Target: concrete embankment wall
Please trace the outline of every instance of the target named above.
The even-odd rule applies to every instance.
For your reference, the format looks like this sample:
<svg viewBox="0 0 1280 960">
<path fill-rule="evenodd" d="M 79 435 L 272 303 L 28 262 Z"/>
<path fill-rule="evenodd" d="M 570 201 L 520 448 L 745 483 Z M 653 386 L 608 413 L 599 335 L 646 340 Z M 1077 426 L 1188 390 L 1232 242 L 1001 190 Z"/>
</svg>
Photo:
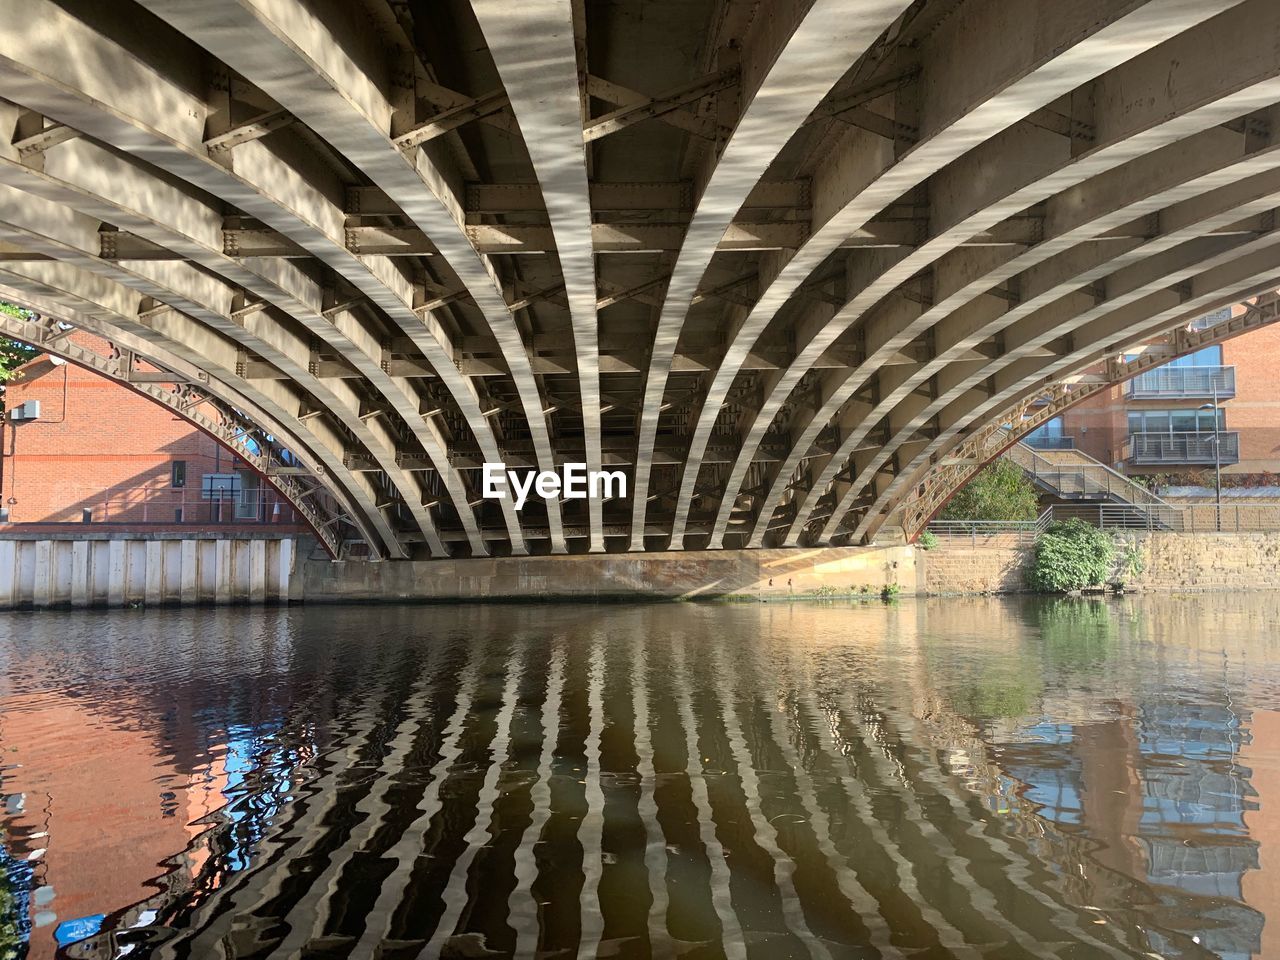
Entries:
<svg viewBox="0 0 1280 960">
<path fill-rule="evenodd" d="M 90 539 L 7 536 L 0 537 L 0 608 L 281 602 L 440 601 L 587 599 L 685 599 L 732 596 L 782 600 L 831 593 L 878 593 L 889 584 L 903 595 L 1020 592 L 1033 551 L 1013 540 L 944 541 L 930 552 L 907 546 L 684 552 L 373 563 L 308 559 L 309 541 L 261 537 L 137 539 L 106 535 Z M 1280 589 L 1280 533 L 1179 534 L 1137 532 L 1122 535 L 1138 544 L 1145 570 L 1129 585 L 1146 591 Z"/>
<path fill-rule="evenodd" d="M 1143 571 L 1125 585 L 1129 588 L 1157 591 L 1209 591 L 1262 589 L 1280 589 L 1280 533 L 1178 533 L 1158 532 L 1123 532 L 1119 536 L 1136 544 L 1142 558 Z M 934 594 L 1018 592 L 1025 589 L 1025 576 L 1032 559 L 1032 547 L 994 536 L 976 541 L 943 539 L 937 548 L 920 554 L 919 564 L 923 591 Z"/>
<path fill-rule="evenodd" d="M 738 595 L 767 599 L 809 594 L 824 587 L 844 593 L 863 591 L 879 593 L 886 584 L 896 584 L 903 595 L 917 592 L 916 559 L 921 553 L 911 546 L 848 548 L 679 552 L 370 563 L 312 560 L 303 562 L 293 596 L 308 602 L 423 600 L 672 599 Z"/>
<path fill-rule="evenodd" d="M 275 603 L 288 600 L 296 560 L 297 540 L 241 537 L 212 539 L 143 539 L 116 536 L 91 539 L 9 537 L 0 538 L 0 609 L 25 608 L 190 604 Z"/>
</svg>

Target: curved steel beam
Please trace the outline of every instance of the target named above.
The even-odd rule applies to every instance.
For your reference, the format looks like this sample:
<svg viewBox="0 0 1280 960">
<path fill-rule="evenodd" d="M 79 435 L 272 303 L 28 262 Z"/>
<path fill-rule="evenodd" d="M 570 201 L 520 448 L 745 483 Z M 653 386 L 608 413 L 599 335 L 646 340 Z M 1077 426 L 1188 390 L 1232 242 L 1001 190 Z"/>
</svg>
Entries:
<svg viewBox="0 0 1280 960">
<path fill-rule="evenodd" d="M 909 483 L 920 494 L 903 501 L 893 514 L 899 514 L 908 542 L 912 542 L 954 493 L 995 457 L 1052 418 L 1094 396 L 1173 359 L 1280 321 L 1280 294 L 1270 291 L 1242 303 L 1243 311 L 1207 328 L 1178 327 L 1163 336 L 1163 350 L 1151 351 L 1152 341 L 1143 340 L 1144 352 L 1129 360 L 1118 357 L 1099 368 L 1092 364 L 1086 373 L 1071 374 L 1047 388 L 1035 390 L 990 419 L 987 427 L 969 434 L 949 451 L 945 459 L 926 464 Z"/>
<path fill-rule="evenodd" d="M 710 387 L 685 465 L 674 530 L 682 531 L 706 445 L 720 407 L 752 346 L 805 279 L 851 235 L 906 192 L 941 174 L 947 182 L 932 185 L 931 238 L 905 255 L 897 255 L 884 267 L 872 266 L 852 300 L 836 313 L 822 306 L 793 322 L 799 355 L 767 384 L 765 404 L 754 419 L 726 483 L 712 537 L 712 546 L 720 545 L 732 506 L 763 435 L 796 384 L 833 342 L 874 303 L 959 244 L 1054 191 L 1137 155 L 1119 145 L 1167 116 L 1154 111 L 1115 112 L 1114 122 L 1099 125 L 1100 140 L 1112 149 L 1096 148 L 1074 165 L 1070 142 L 1050 134 L 1028 136 L 1014 125 L 1093 78 L 1100 77 L 1239 1 L 1225 0 L 1204 7 L 1181 0 L 1152 0 L 1137 7 L 1100 3 L 1082 37 L 1077 22 L 1044 21 L 1053 26 L 1026 46 L 1011 44 L 1005 30 L 992 23 L 989 37 L 970 32 L 986 16 L 1002 19 L 1008 12 L 986 5 L 967 18 L 943 24 L 965 38 L 947 37 L 956 46 L 949 57 L 924 60 L 917 88 L 925 92 L 918 108 L 921 119 L 918 142 L 897 161 L 885 153 L 879 171 L 860 188 L 842 168 L 853 161 L 838 150 L 822 163 L 815 182 L 815 222 L 827 217 L 769 286 L 735 334 Z M 1011 170 L 1007 176 L 992 176 L 992 161 Z M 855 138 L 849 150 L 866 152 L 866 144 Z M 1164 124 L 1166 136 L 1176 137 L 1176 124 Z M 1051 179 L 1062 167 L 1066 181 Z M 1161 143 L 1153 136 L 1148 150 Z M 1026 9 L 1019 14 L 1038 19 Z"/>
<path fill-rule="evenodd" d="M 145 6 L 227 64 L 304 122 L 387 194 L 416 226 L 425 232 L 483 314 L 515 382 L 541 470 L 552 470 L 556 467 L 541 396 L 522 335 L 502 294 L 501 283 L 488 260 L 476 252 L 464 230 L 465 217 L 458 193 L 462 184 L 424 144 L 402 150 L 395 141 L 395 123 L 413 123 L 381 92 L 389 61 L 407 59 L 407 50 L 374 49 L 374 45 L 345 43 L 343 25 L 326 22 L 316 11 L 292 0 L 266 2 L 231 0 L 139 0 Z M 488 462 L 504 460 L 468 382 L 445 372 L 433 361 L 439 376 L 462 394 L 454 393 Z M 553 553 L 567 552 L 558 499 L 548 497 L 546 504 Z M 513 552 L 526 552 L 518 529 L 512 530 Z M 508 499 L 500 501 L 511 525 L 518 522 Z M 365 55 L 358 63 L 355 50 Z"/>
<path fill-rule="evenodd" d="M 286 328 L 270 309 L 234 316 L 235 291 L 182 261 L 106 261 L 99 258 L 96 248 L 102 223 L 63 207 L 0 184 L 0 229 L 8 228 L 10 241 L 132 288 L 174 308 L 194 323 L 203 324 L 221 337 L 250 351 L 279 370 L 285 378 L 314 398 L 359 441 L 391 481 L 435 556 L 448 555 L 429 513 L 422 507 L 417 480 L 396 461 L 394 438 L 374 418 L 362 416 L 359 397 L 347 381 L 321 379 L 310 374 L 308 346 L 289 336 Z M 183 335 L 184 343 L 199 343 L 200 331 L 191 331 Z"/>
<path fill-rule="evenodd" d="M 24 0 L 11 10 L 12 0 L 0 1 L 0 80 L 7 98 L 121 151 L 144 160 L 247 213 L 288 237 L 343 277 L 379 308 L 420 350 L 450 392 L 485 453 L 498 459 L 496 443 L 472 383 L 457 369 L 447 334 L 415 313 L 412 284 L 385 257 L 359 256 L 346 247 L 342 203 L 343 186 L 335 180 L 322 186 L 315 170 L 305 177 L 259 138 L 222 151 L 208 149 L 203 139 L 211 106 L 193 91 L 204 89 L 200 63 L 174 63 L 176 51 L 154 47 L 143 51 L 127 49 L 45 0 Z M 501 502 L 514 553 L 526 552 L 516 513 L 509 500 Z M 111 64 L 110 69 L 84 71 L 84 63 Z"/>
<path fill-rule="evenodd" d="M 0 128 L 0 181 L 48 202 L 55 203 L 131 233 L 190 260 L 234 286 L 217 294 L 226 310 L 241 301 L 244 320 L 235 322 L 276 341 L 306 369 L 311 337 L 325 343 L 351 364 L 393 412 L 405 412 L 404 423 L 421 443 L 456 508 L 474 556 L 487 553 L 460 475 L 449 465 L 447 445 L 434 422 L 416 414 L 422 402 L 408 380 L 388 376 L 381 364 L 381 336 L 363 321 L 355 309 L 325 309 L 323 289 L 289 261 L 228 257 L 221 249 L 222 215 L 213 202 L 180 185 L 161 179 L 144 166 L 81 137 L 44 150 L 39 171 L 25 165 L 4 130 Z M 350 425 L 356 434 L 369 433 L 365 443 L 388 475 L 398 477 L 403 499 L 425 532 L 431 519 L 422 505 L 425 495 L 416 481 L 405 487 L 406 477 L 397 462 L 397 440 L 377 418 L 360 421 L 360 399 L 347 386 L 321 384 L 321 390 L 309 388 L 316 397 L 337 389 L 359 426 Z M 258 300 L 296 321 L 309 337 L 278 322 L 271 312 L 252 309 Z M 0 106 L 0 125 L 9 118 Z M 307 371 L 305 383 L 316 381 Z"/>
<path fill-rule="evenodd" d="M 290 477 L 280 475 L 277 469 L 288 466 L 284 448 L 277 448 L 275 443 L 262 444 L 266 436 L 263 431 L 249 443 L 249 432 L 242 427 L 230 406 L 222 404 L 210 396 L 190 395 L 176 389 L 165 390 L 160 384 L 133 382 L 109 359 L 63 339 L 48 344 L 24 339 L 25 324 L 8 315 L 0 317 L 0 331 L 16 340 L 22 340 L 46 353 L 91 371 L 169 410 L 175 417 L 185 420 L 255 469 L 265 482 L 278 492 L 304 520 L 331 558 L 338 559 L 343 543 L 332 528 L 336 521 L 347 519 L 345 514 L 326 517 L 313 501 L 315 492 L 326 489 L 322 486 L 305 488 Z M 210 406 L 215 417 L 200 412 L 199 406 Z M 178 374 L 174 374 L 175 383 L 184 379 Z"/>
<path fill-rule="evenodd" d="M 162 384 L 130 382 L 108 359 L 53 334 L 38 323 L 0 313 L 0 328 L 4 334 L 92 370 L 162 404 L 211 435 L 253 465 L 300 510 L 332 556 L 340 556 L 342 544 L 332 528 L 337 520 L 344 519 L 366 540 L 375 559 L 385 555 L 383 543 L 364 518 L 348 492 L 309 449 L 309 444 L 230 386 L 150 342 L 126 332 L 98 315 L 82 315 L 72 306 L 49 299 L 34 283 L 19 287 L 0 282 L 0 296 L 45 316 L 62 318 L 76 327 L 132 352 L 179 379 L 198 385 L 201 397 L 197 403 L 222 403 L 252 419 L 254 423 L 286 446 L 295 461 L 305 467 L 318 485 L 308 491 L 290 477 L 272 476 L 271 460 L 198 410 L 189 397 L 177 391 L 166 391 Z M 312 502 L 315 490 L 324 490 L 345 512 L 327 517 Z"/>
<path fill-rule="evenodd" d="M 1140 313 L 1144 306 L 1155 310 L 1180 296 L 1170 287 L 1189 282 L 1209 268 L 1233 262 L 1239 256 L 1280 245 L 1280 234 L 1270 231 L 1258 241 L 1226 243 L 1209 238 L 1183 245 L 1166 256 L 1121 273 L 1122 284 L 1130 288 L 1097 306 L 1086 309 L 1081 295 L 1068 297 L 1011 329 L 1007 339 L 1011 345 L 1008 353 L 986 367 L 981 376 L 975 373 L 947 393 L 951 401 L 930 404 L 934 416 L 952 415 L 973 399 L 977 386 L 1023 364 L 1052 366 L 1053 360 L 1035 356 L 1036 352 L 1048 349 L 1048 344 L 1065 338 L 1073 344 L 1082 337 L 1075 332 L 1110 317 L 1123 316 L 1149 330 L 1151 325 Z M 870 458 L 855 459 L 856 476 L 842 494 L 834 514 L 844 515 L 862 491 L 874 482 L 878 472 L 906 447 L 923 444 L 930 449 L 933 438 L 918 439 L 918 430 L 904 431 L 877 450 Z M 1062 323 L 1063 314 L 1069 314 L 1070 320 Z M 1171 316 L 1167 310 L 1157 317 Z M 795 527 L 791 533 L 798 534 L 801 528 Z"/>
<path fill-rule="evenodd" d="M 1213 260 L 1217 262 L 1178 285 L 1179 289 L 1165 289 L 1080 326 L 1073 339 L 1088 345 L 1071 351 L 1064 356 L 1052 358 L 1024 357 L 994 377 L 994 390 L 972 391 L 951 404 L 939 417 L 944 426 L 903 464 L 884 488 L 874 490 L 874 499 L 852 535 L 856 540 L 875 532 L 890 509 L 897 505 L 899 493 L 909 477 L 933 456 L 955 442 L 967 425 L 1014 402 L 1020 394 L 1041 389 L 1047 384 L 1171 328 L 1184 318 L 1195 316 L 1280 284 L 1280 233 L 1273 231 L 1261 240 L 1241 246 Z M 819 542 L 829 541 L 853 504 L 854 496 L 844 496 L 825 525 Z M 1021 348 L 1048 342 L 1056 337 L 1031 337 Z"/>
<path fill-rule="evenodd" d="M 1051 237 L 981 277 L 982 294 L 952 310 L 949 297 L 934 335 L 934 356 L 921 363 L 895 366 L 879 372 L 875 403 L 859 403 L 841 412 L 850 395 L 843 389 L 836 389 L 799 438 L 756 519 L 750 545 L 760 545 L 789 482 L 825 424 L 849 425 L 846 435 L 809 488 L 785 542 L 794 546 L 815 504 L 855 450 L 867 443 L 868 434 L 889 416 L 891 427 L 902 426 L 882 448 L 887 454 L 962 391 L 994 372 L 1000 358 L 992 355 L 989 362 L 974 348 L 1002 335 L 1018 321 L 1090 284 L 1093 297 L 1107 301 L 1124 286 L 1125 273 L 1114 274 L 1142 260 L 1165 254 L 1167 259 L 1178 259 L 1174 247 L 1191 239 L 1225 229 L 1280 206 L 1280 171 L 1275 170 L 1275 145 L 1220 169 L 1163 191 L 1160 166 L 1176 168 L 1176 159 L 1163 150 L 1143 159 L 1125 180 L 1151 185 L 1152 195 L 1092 217 L 1094 206 L 1082 204 L 1083 195 L 1070 195 L 1061 206 L 1082 215 L 1056 216 L 1052 199 L 1045 223 L 1058 222 L 1069 230 L 1047 230 Z M 990 292 L 1012 267 L 1025 268 L 1009 280 L 1009 289 L 1018 291 L 1015 303 Z M 1139 236 L 1116 236 L 1114 230 L 1145 216 L 1154 220 L 1154 228 L 1146 240 L 1147 225 L 1126 232 Z M 1086 237 L 1094 242 L 1063 251 L 1064 242 Z M 918 392 L 932 381 L 933 396 L 922 398 Z M 948 377 L 961 377 L 965 386 L 946 383 Z M 1096 195 L 1105 199 L 1109 192 L 1099 188 Z"/>
<path fill-rule="evenodd" d="M 770 63 L 723 152 L 704 179 L 692 220 L 682 242 L 667 288 L 652 349 L 641 414 L 635 476 L 631 550 L 643 550 L 651 466 L 663 400 L 677 345 L 697 288 L 733 218 L 784 146 L 843 75 L 860 59 L 888 26 L 910 5 L 906 0 L 815 0 L 773 60 L 763 48 L 747 53 L 745 61 Z M 757 32 L 760 47 L 772 40 L 767 29 Z M 703 409 L 720 408 L 711 400 Z M 677 521 L 683 527 L 683 517 L 678 510 Z"/>
<path fill-rule="evenodd" d="M 592 214 L 588 178 L 587 149 L 582 137 L 583 97 L 582 80 L 586 64 L 579 64 L 576 39 L 585 29 L 585 23 L 575 23 L 574 0 L 525 0 L 514 4 L 504 0 L 472 0 L 472 5 L 522 133 L 536 173 L 554 237 L 572 324 L 587 466 L 590 471 L 602 470 L 602 455 L 596 273 L 592 239 Z M 601 502 L 595 497 L 588 501 L 591 552 L 605 551 Z"/>
<path fill-rule="evenodd" d="M 68 304 L 67 309 L 81 316 L 108 313 L 118 328 L 205 372 L 207 380 L 234 384 L 234 389 L 277 423 L 286 424 L 295 436 L 312 438 L 307 446 L 327 473 L 340 478 L 384 546 L 383 554 L 394 559 L 408 556 L 380 503 L 379 493 L 363 474 L 355 473 L 346 465 L 344 439 L 321 420 L 304 427 L 299 417 L 305 405 L 301 397 L 286 388 L 283 381 L 246 381 L 235 374 L 236 349 L 220 342 L 212 331 L 166 306 L 152 313 L 150 296 L 70 263 L 53 260 L 23 263 L 0 263 L 0 275 L 8 285 L 31 296 Z M 24 236 L 25 248 L 39 242 Z M 51 257 L 58 252 L 56 245 L 48 245 Z"/>
<path fill-rule="evenodd" d="M 232 316 L 233 294 L 215 279 L 180 261 L 106 261 L 97 257 L 95 248 L 100 224 L 94 219 L 0 185 L 0 232 L 20 247 L 79 268 L 172 307 L 183 328 L 171 334 L 177 340 L 211 358 L 221 353 L 232 370 L 238 366 L 237 348 L 247 348 L 280 371 L 291 384 L 304 391 L 331 413 L 363 446 L 393 482 L 401 498 L 418 487 L 415 480 L 397 464 L 393 447 L 389 452 L 386 443 L 394 441 L 374 430 L 368 419 L 360 417 L 359 400 L 342 381 L 325 382 L 311 375 L 308 368 L 309 353 L 287 339 L 285 328 L 266 311 L 255 311 L 238 319 Z M 432 521 L 415 497 L 407 506 L 436 556 L 447 553 Z M 286 385 L 265 380 L 254 389 L 263 398 L 288 392 Z"/>
</svg>

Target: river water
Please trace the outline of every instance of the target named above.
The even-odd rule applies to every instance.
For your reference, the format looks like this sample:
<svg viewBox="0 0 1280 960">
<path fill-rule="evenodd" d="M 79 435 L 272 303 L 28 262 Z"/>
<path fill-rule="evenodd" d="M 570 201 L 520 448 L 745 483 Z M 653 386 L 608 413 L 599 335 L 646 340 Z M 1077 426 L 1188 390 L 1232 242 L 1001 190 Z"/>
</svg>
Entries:
<svg viewBox="0 0 1280 960">
<path fill-rule="evenodd" d="M 1280 957 L 1280 596 L 1246 594 L 1102 601 L 965 599 L 888 602 L 243 609 L 0 614 L 0 960 L 15 957 L 701 957 L 932 958 Z"/>
</svg>

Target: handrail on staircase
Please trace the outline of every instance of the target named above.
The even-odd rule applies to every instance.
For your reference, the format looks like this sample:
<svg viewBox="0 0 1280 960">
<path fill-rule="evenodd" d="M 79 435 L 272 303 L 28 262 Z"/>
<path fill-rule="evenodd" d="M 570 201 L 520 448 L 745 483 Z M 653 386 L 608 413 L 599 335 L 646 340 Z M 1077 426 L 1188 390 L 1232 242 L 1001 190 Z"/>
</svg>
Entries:
<svg viewBox="0 0 1280 960">
<path fill-rule="evenodd" d="M 1082 493 L 1088 492 L 1088 481 L 1092 481 L 1097 490 L 1112 495 L 1135 506 L 1159 509 L 1171 507 L 1167 502 L 1122 474 L 1078 450 L 1069 451 L 1077 460 L 1076 464 L 1064 466 L 1045 457 L 1025 443 L 1018 442 L 1005 453 L 1012 461 L 1037 478 L 1057 477 L 1058 483 L 1054 485 L 1061 489 L 1063 475 L 1073 475 L 1079 478 Z"/>
</svg>

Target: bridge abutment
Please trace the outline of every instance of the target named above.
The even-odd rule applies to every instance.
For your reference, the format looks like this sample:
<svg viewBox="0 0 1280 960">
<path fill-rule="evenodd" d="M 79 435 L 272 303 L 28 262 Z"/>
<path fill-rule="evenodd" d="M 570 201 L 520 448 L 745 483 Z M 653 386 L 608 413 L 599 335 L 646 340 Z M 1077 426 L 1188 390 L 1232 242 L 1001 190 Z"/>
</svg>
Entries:
<svg viewBox="0 0 1280 960">
<path fill-rule="evenodd" d="M 813 596 L 831 592 L 879 594 L 886 585 L 905 595 L 917 592 L 917 550 L 906 545 L 859 547 L 668 552 L 382 562 L 302 560 L 293 585 L 293 599 L 314 602 L 419 601 L 666 600 L 740 596 L 763 599 Z"/>
</svg>

